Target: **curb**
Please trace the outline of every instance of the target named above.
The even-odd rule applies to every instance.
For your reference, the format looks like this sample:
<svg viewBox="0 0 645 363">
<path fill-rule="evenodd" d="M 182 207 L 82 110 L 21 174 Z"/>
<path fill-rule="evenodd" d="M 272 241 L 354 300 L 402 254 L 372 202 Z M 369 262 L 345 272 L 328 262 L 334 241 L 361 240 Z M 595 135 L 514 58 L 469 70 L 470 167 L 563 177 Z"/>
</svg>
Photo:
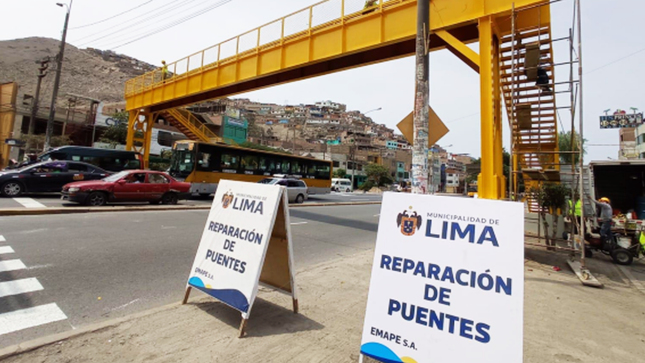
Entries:
<svg viewBox="0 0 645 363">
<path fill-rule="evenodd" d="M 88 208 L 88 207 L 40 208 L 32 208 L 8 209 L 0 210 L 0 216 L 48 215 L 51 214 L 76 214 L 87 213 L 122 212 L 157 211 L 171 211 L 194 210 L 210 210 L 211 205 L 198 205 L 193 206 L 164 206 L 160 207 L 156 206 L 100 207 Z M 372 205 L 381 204 L 381 201 L 367 201 L 363 202 L 341 202 L 319 203 L 298 204 L 290 205 L 290 208 L 317 207 L 326 206 L 359 205 Z"/>
<path fill-rule="evenodd" d="M 151 309 L 129 315 L 119 318 L 92 324 L 78 329 L 50 335 L 0 349 L 0 361 L 10 357 L 22 354 L 50 345 L 66 340 L 88 334 L 119 325 L 125 322 L 141 318 L 182 306 L 181 302 L 174 303 Z M 201 301 L 199 299 L 194 299 L 193 303 Z"/>
</svg>

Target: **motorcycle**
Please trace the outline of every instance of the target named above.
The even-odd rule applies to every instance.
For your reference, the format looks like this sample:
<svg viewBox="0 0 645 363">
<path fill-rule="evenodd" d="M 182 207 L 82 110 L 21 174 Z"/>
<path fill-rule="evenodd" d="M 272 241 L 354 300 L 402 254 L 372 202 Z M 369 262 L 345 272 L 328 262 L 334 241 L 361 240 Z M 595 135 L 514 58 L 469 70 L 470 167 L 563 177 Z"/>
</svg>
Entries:
<svg viewBox="0 0 645 363">
<path fill-rule="evenodd" d="M 585 233 L 585 257 L 593 257 L 593 251 L 600 252 L 611 257 L 616 264 L 623 265 L 632 265 L 634 258 L 638 259 L 641 253 L 645 255 L 645 244 L 639 243 L 639 241 L 634 241 L 636 235 L 640 237 L 640 233 L 633 236 L 625 235 L 616 232 L 612 232 L 610 238 L 603 238 L 599 233 L 599 228 L 593 228 L 591 233 Z"/>
</svg>

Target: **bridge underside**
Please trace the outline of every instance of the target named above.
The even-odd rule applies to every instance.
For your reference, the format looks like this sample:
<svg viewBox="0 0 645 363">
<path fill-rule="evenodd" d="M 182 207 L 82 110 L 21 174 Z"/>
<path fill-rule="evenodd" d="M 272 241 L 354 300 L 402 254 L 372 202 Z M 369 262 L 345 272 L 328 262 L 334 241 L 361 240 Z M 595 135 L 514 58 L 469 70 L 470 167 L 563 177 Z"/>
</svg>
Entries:
<svg viewBox="0 0 645 363">
<path fill-rule="evenodd" d="M 168 74 L 159 69 L 128 81 L 126 85 L 126 99 L 130 117 L 128 148 L 142 151 L 147 160 L 149 124 L 162 112 L 196 103 L 390 60 L 413 55 L 415 50 L 417 0 L 381 0 L 372 8 L 363 10 L 359 7 L 348 14 L 348 5 L 352 0 L 327 0 L 168 65 Z M 507 47 L 512 26 L 511 17 L 513 13 L 515 32 L 537 28 L 550 34 L 550 14 L 548 0 L 431 0 L 429 51 L 448 49 L 480 75 L 481 107 L 482 171 L 479 178 L 479 197 L 494 199 L 504 198 L 506 189 L 502 163 L 501 111 L 503 93 L 509 115 L 515 115 L 513 103 L 508 101 L 521 93 L 509 91 L 509 86 L 524 76 L 502 78 L 501 74 L 519 70 L 509 66 L 509 59 L 521 58 L 522 44 L 516 43 L 515 56 L 509 58 Z M 536 147 L 536 131 L 541 141 L 543 134 L 555 132 L 556 125 L 537 118 L 540 130 L 527 132 L 526 127 L 522 131 L 513 124 L 514 140 L 520 145 L 525 142 Z M 287 29 L 291 18 L 299 15 L 308 16 L 308 26 L 303 29 L 291 32 Z M 337 18 L 317 20 L 320 7 L 326 7 L 326 14 L 333 5 L 340 5 Z M 205 128 L 192 124 L 196 140 L 213 139 L 208 135 L 199 135 L 199 129 Z M 479 41 L 481 52 L 477 53 L 465 45 Z M 279 35 L 274 38 L 267 36 L 274 27 Z M 181 123 L 189 119 L 177 114 L 176 120 Z M 512 12 L 513 6 L 524 9 L 519 12 Z M 551 55 L 550 46 L 544 54 Z M 522 87 L 522 93 L 532 87 Z M 552 66 L 548 77 L 553 78 Z M 510 42 L 517 42 L 512 36 Z"/>
<path fill-rule="evenodd" d="M 242 93 L 319 76 L 368 65 L 410 56 L 415 53 L 415 38 L 403 41 L 338 57 L 260 77 L 247 80 L 234 84 L 214 89 L 198 94 L 186 96 L 150 106 L 150 112 L 156 112 L 170 108 L 180 107 L 208 100 L 226 97 Z M 463 43 L 470 43 L 478 41 L 478 31 L 476 23 L 450 32 Z M 433 34 L 430 41 L 432 51 L 446 48 L 446 42 L 437 36 Z"/>
</svg>

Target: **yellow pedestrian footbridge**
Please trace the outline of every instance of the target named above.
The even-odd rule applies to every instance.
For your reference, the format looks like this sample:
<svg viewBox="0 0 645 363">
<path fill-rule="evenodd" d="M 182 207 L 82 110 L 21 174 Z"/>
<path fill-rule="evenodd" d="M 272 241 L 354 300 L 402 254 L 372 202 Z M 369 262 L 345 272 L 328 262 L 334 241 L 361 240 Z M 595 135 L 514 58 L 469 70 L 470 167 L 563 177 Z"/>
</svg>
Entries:
<svg viewBox="0 0 645 363">
<path fill-rule="evenodd" d="M 126 106 L 130 114 L 128 148 L 141 151 L 148 160 L 152 124 L 161 114 L 173 124 L 188 131 L 187 136 L 197 140 L 218 140 L 207 127 L 181 109 L 187 105 L 394 59 L 414 55 L 415 49 L 417 0 L 379 0 L 367 8 L 365 0 L 325 0 L 169 64 L 167 74 L 160 68 L 127 81 L 125 89 Z M 524 116 L 522 127 L 517 126 L 516 117 L 510 117 L 517 148 L 557 151 L 555 121 L 549 122 L 541 108 L 546 103 L 527 96 L 540 90 L 520 67 L 527 46 L 511 34 L 528 36 L 538 30 L 539 57 L 548 63 L 550 54 L 550 10 L 548 1 L 538 0 L 431 0 L 427 51 L 448 49 L 480 75 L 481 102 L 482 169 L 479 180 L 479 196 L 492 199 L 503 198 L 506 190 L 502 162 L 502 94 L 509 115 L 516 115 L 515 105 L 522 96 L 529 106 L 529 125 Z M 535 158 L 528 153 L 517 159 L 519 168 L 535 166 Z M 553 83 L 553 69 L 547 64 L 544 68 Z M 473 51 L 467 44 L 480 43 L 480 52 Z M 381 74 L 384 80 L 386 85 L 388 74 Z M 513 41 L 517 45 L 507 49 Z"/>
</svg>

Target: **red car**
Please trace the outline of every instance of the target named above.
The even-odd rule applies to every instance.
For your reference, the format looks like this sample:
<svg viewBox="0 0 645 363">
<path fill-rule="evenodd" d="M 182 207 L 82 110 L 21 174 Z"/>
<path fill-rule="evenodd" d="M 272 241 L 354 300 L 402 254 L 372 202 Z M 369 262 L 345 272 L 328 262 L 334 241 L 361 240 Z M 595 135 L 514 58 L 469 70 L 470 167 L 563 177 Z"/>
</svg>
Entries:
<svg viewBox="0 0 645 363">
<path fill-rule="evenodd" d="M 100 180 L 75 182 L 64 185 L 62 190 L 63 200 L 94 206 L 102 206 L 109 202 L 136 202 L 147 201 L 153 204 L 176 204 L 179 199 L 185 199 L 190 195 L 190 183 L 178 182 L 166 173 L 162 172 L 143 170 L 131 170 L 117 173 Z"/>
</svg>

